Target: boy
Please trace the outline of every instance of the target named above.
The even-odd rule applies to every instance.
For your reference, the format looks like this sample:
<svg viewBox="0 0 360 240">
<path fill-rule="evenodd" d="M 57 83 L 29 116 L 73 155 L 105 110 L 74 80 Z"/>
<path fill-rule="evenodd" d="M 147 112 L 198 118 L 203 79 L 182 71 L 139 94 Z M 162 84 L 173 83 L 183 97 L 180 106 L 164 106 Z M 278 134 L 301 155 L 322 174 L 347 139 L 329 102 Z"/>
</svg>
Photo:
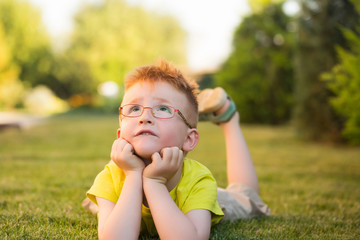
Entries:
<svg viewBox="0 0 360 240">
<path fill-rule="evenodd" d="M 137 239 L 140 233 L 146 233 L 152 235 L 159 234 L 161 239 L 209 239 L 211 226 L 219 222 L 225 214 L 224 220 L 231 220 L 269 214 L 269 208 L 259 199 L 257 177 L 244 139 L 238 123 L 239 117 L 234 104 L 221 88 L 208 89 L 197 95 L 197 85 L 185 79 L 177 69 L 165 61 L 159 61 L 158 65 L 140 67 L 125 79 L 125 93 L 120 109 L 118 139 L 114 141 L 111 152 L 111 161 L 97 177 L 87 196 L 98 205 L 98 233 L 100 239 Z M 210 120 L 220 125 L 225 135 L 229 186 L 226 190 L 217 188 L 215 180 L 207 168 L 195 161 L 186 158 L 186 153 L 194 149 L 199 139 L 199 134 L 196 128 L 198 119 L 198 110 L 203 114 L 207 114 Z"/>
</svg>

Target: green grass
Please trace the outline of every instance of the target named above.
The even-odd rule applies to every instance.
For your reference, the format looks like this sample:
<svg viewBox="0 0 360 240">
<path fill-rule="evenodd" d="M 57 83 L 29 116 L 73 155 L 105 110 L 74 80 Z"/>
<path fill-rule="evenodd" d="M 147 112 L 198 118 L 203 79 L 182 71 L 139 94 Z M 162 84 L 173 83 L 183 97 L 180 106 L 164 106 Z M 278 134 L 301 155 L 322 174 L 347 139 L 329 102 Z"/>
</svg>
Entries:
<svg viewBox="0 0 360 240">
<path fill-rule="evenodd" d="M 90 187 L 96 175 L 108 161 L 112 142 L 116 135 L 117 119 L 116 115 L 84 114 L 68 114 L 51 118 L 45 123 L 26 130 L 9 130 L 0 132 L 0 239 L 97 239 L 97 218 L 81 209 L 81 202 L 84 198 L 86 190 Z M 243 130 L 258 173 L 261 196 L 272 210 L 272 217 L 237 221 L 233 223 L 222 223 L 212 229 L 212 239 L 360 239 L 360 148 L 299 142 L 293 137 L 291 127 L 273 127 L 244 125 Z M 223 137 L 218 127 L 207 123 L 201 123 L 199 127 L 201 137 L 198 148 L 188 155 L 207 165 L 216 177 L 220 186 L 226 186 L 225 155 Z"/>
</svg>

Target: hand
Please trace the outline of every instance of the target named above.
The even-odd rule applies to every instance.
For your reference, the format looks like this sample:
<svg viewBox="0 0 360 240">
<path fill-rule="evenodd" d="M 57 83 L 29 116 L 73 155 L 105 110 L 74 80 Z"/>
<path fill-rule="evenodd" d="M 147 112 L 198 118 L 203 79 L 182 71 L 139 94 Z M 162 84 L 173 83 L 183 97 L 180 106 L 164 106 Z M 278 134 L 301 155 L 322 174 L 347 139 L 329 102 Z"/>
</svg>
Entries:
<svg viewBox="0 0 360 240">
<path fill-rule="evenodd" d="M 115 162 L 116 165 L 124 171 L 127 176 L 131 172 L 142 172 L 145 166 L 144 162 L 137 156 L 136 157 L 135 152 L 133 146 L 125 140 L 121 138 L 118 138 L 120 139 L 115 140 L 112 146 L 111 155 L 111 160 Z"/>
<path fill-rule="evenodd" d="M 169 148 L 165 148 L 161 150 L 161 155 L 157 152 L 152 155 L 152 163 L 145 168 L 143 173 L 143 177 L 149 179 L 154 180 L 162 184 L 166 184 L 168 180 L 172 178 L 182 165 L 183 159 L 183 151 L 176 147 Z"/>
</svg>

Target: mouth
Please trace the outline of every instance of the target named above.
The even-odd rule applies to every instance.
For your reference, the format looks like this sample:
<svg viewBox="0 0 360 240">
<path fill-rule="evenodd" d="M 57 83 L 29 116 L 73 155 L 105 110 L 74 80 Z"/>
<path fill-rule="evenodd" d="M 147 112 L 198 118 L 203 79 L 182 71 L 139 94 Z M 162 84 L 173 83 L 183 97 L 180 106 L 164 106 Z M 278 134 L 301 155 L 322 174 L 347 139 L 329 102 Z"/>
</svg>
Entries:
<svg viewBox="0 0 360 240">
<path fill-rule="evenodd" d="M 135 136 L 156 136 L 156 134 L 150 130 L 139 130 L 141 131 L 137 132 Z"/>
</svg>

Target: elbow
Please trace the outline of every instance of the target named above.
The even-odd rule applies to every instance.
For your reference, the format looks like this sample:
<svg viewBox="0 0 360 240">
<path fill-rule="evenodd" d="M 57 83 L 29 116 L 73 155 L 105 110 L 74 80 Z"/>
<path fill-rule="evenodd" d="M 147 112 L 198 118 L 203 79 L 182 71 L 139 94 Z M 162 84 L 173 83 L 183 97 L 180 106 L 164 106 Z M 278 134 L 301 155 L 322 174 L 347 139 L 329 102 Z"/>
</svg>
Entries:
<svg viewBox="0 0 360 240">
<path fill-rule="evenodd" d="M 121 233 L 117 232 L 112 233 L 101 231 L 99 231 L 98 234 L 98 239 L 101 240 L 112 240 L 121 239 L 134 240 L 138 240 L 139 236 L 139 234 L 132 233 L 124 234 L 124 232 Z"/>
<path fill-rule="evenodd" d="M 99 228 L 98 233 L 98 239 L 101 240 L 109 240 L 116 239 L 115 234 L 112 234 L 108 233 L 102 229 L 101 231 Z"/>
<path fill-rule="evenodd" d="M 184 232 L 177 234 L 173 233 L 169 235 L 171 236 L 160 236 L 160 239 L 164 239 L 181 240 L 185 239 L 190 240 L 208 240 L 210 237 L 210 232 L 206 233 L 205 232 L 201 233 L 200 233 L 196 231 L 192 232 L 193 231 L 187 231 L 189 232 Z"/>
<path fill-rule="evenodd" d="M 199 234 L 199 233 L 195 236 L 197 236 L 196 239 L 199 240 L 208 240 L 210 237 L 210 232 L 208 233 L 207 233 Z"/>
<path fill-rule="evenodd" d="M 110 238 L 107 238 L 103 231 L 99 229 L 98 232 L 98 239 L 101 240 L 106 240 Z"/>
</svg>

